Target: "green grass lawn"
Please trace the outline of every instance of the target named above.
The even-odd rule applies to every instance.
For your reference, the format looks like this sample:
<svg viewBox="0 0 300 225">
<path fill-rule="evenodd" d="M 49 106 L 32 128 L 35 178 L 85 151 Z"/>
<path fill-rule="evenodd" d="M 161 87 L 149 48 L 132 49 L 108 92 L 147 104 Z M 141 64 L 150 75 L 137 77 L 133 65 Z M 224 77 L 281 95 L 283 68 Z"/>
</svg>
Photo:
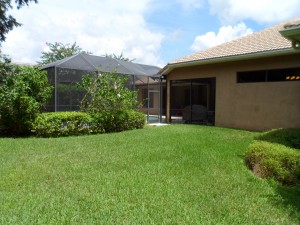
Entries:
<svg viewBox="0 0 300 225">
<path fill-rule="evenodd" d="M 148 127 L 144 129 L 112 134 L 47 139 L 39 138 L 0 138 L 0 224 L 194 224 L 300 224 L 300 188 L 282 187 L 271 181 L 263 180 L 254 176 L 244 164 L 243 157 L 247 147 L 258 133 L 231 129 L 185 125 L 174 125 L 161 127 Z"/>
</svg>

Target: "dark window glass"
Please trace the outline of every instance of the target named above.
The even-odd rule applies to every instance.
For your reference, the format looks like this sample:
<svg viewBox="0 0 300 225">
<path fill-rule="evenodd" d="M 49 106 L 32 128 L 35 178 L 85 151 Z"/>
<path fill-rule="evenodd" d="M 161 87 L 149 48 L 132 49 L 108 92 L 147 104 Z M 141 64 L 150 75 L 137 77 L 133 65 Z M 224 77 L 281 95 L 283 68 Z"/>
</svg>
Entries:
<svg viewBox="0 0 300 225">
<path fill-rule="evenodd" d="M 273 70 L 257 71 L 237 72 L 237 83 L 245 83 L 266 82 L 287 81 L 300 81 L 300 68 L 291 68 L 289 69 L 279 69 Z"/>
<path fill-rule="evenodd" d="M 266 71 L 250 71 L 246 72 L 238 72 L 237 75 L 237 82 L 240 83 L 244 83 L 261 82 L 265 82 L 266 80 Z"/>
<path fill-rule="evenodd" d="M 294 68 L 290 69 L 286 69 L 272 70 L 268 71 L 268 81 L 272 82 L 273 81 L 295 81 L 300 80 L 300 68 Z"/>
</svg>

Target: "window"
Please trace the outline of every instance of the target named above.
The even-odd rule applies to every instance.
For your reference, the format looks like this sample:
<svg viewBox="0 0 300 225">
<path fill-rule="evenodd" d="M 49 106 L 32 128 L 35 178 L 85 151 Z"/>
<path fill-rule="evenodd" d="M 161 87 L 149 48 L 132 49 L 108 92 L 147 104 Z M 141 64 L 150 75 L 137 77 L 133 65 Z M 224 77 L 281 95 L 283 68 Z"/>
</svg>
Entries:
<svg viewBox="0 0 300 225">
<path fill-rule="evenodd" d="M 149 100 L 148 97 L 148 91 L 147 89 L 143 89 L 142 92 L 142 98 L 143 104 L 143 108 L 148 108 L 148 99 L 149 101 L 149 108 L 153 108 L 154 104 L 154 94 L 153 92 L 149 92 Z"/>
<path fill-rule="evenodd" d="M 281 81 L 279 82 L 286 81 L 300 81 L 300 68 L 291 68 L 289 69 L 279 69 L 271 70 L 253 71 L 241 72 L 237 72 L 237 83 L 246 83 L 265 82 L 276 82 Z"/>
</svg>

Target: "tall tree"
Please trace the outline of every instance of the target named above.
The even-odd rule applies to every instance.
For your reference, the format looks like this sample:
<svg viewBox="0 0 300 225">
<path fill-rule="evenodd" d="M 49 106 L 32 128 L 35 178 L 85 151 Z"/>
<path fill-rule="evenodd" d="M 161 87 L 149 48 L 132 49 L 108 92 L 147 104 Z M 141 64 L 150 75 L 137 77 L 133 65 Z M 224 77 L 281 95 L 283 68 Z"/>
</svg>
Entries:
<svg viewBox="0 0 300 225">
<path fill-rule="evenodd" d="M 105 54 L 105 57 L 107 57 L 120 60 L 130 62 L 132 62 L 136 59 L 130 59 L 124 56 L 122 52 L 120 55 L 112 54 Z"/>
<path fill-rule="evenodd" d="M 6 34 L 14 28 L 14 27 L 21 26 L 21 24 L 17 22 L 17 20 L 13 17 L 12 16 L 7 14 L 7 12 L 8 10 L 13 8 L 12 3 L 11 5 L 11 0 L 0 0 L 0 43 L 6 40 Z M 15 0 L 15 1 L 17 8 L 18 9 L 19 9 L 25 5 L 27 5 L 30 3 L 28 2 L 33 2 L 37 3 L 39 1 L 35 0 Z"/>
<path fill-rule="evenodd" d="M 6 55 L 2 54 L 1 48 L 0 50 L 0 86 L 1 84 L 1 83 L 5 81 L 6 77 L 11 74 L 11 73 L 14 68 L 13 64 L 11 64 L 11 59 Z"/>
<path fill-rule="evenodd" d="M 42 52 L 41 61 L 37 63 L 41 64 L 39 65 L 44 65 L 59 60 L 81 53 L 91 54 L 90 52 L 86 51 L 82 51 L 81 47 L 79 47 L 75 42 L 72 44 L 68 44 L 70 43 L 65 44 L 58 42 L 53 43 L 55 44 L 50 43 L 46 43 L 46 44 L 49 48 L 49 51 L 46 51 Z"/>
</svg>

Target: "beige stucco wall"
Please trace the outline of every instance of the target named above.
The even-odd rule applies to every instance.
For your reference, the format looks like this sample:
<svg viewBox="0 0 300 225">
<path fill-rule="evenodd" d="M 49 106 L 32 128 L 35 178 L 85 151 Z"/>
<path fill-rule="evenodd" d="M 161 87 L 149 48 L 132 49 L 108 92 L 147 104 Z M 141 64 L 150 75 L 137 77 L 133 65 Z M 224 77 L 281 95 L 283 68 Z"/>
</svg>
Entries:
<svg viewBox="0 0 300 225">
<path fill-rule="evenodd" d="M 167 77 L 168 85 L 167 94 L 170 95 L 169 84 L 170 80 L 202 78 L 216 77 L 216 109 L 215 126 L 229 127 L 253 130 L 264 130 L 276 128 L 300 128 L 300 81 L 288 82 L 274 82 L 252 83 L 236 83 L 236 72 L 241 71 L 288 68 L 295 67 L 300 67 L 300 53 L 293 55 L 252 60 L 207 65 L 181 68 L 176 69 L 170 72 Z M 169 115 L 170 98 L 167 98 L 167 118 Z"/>
</svg>

